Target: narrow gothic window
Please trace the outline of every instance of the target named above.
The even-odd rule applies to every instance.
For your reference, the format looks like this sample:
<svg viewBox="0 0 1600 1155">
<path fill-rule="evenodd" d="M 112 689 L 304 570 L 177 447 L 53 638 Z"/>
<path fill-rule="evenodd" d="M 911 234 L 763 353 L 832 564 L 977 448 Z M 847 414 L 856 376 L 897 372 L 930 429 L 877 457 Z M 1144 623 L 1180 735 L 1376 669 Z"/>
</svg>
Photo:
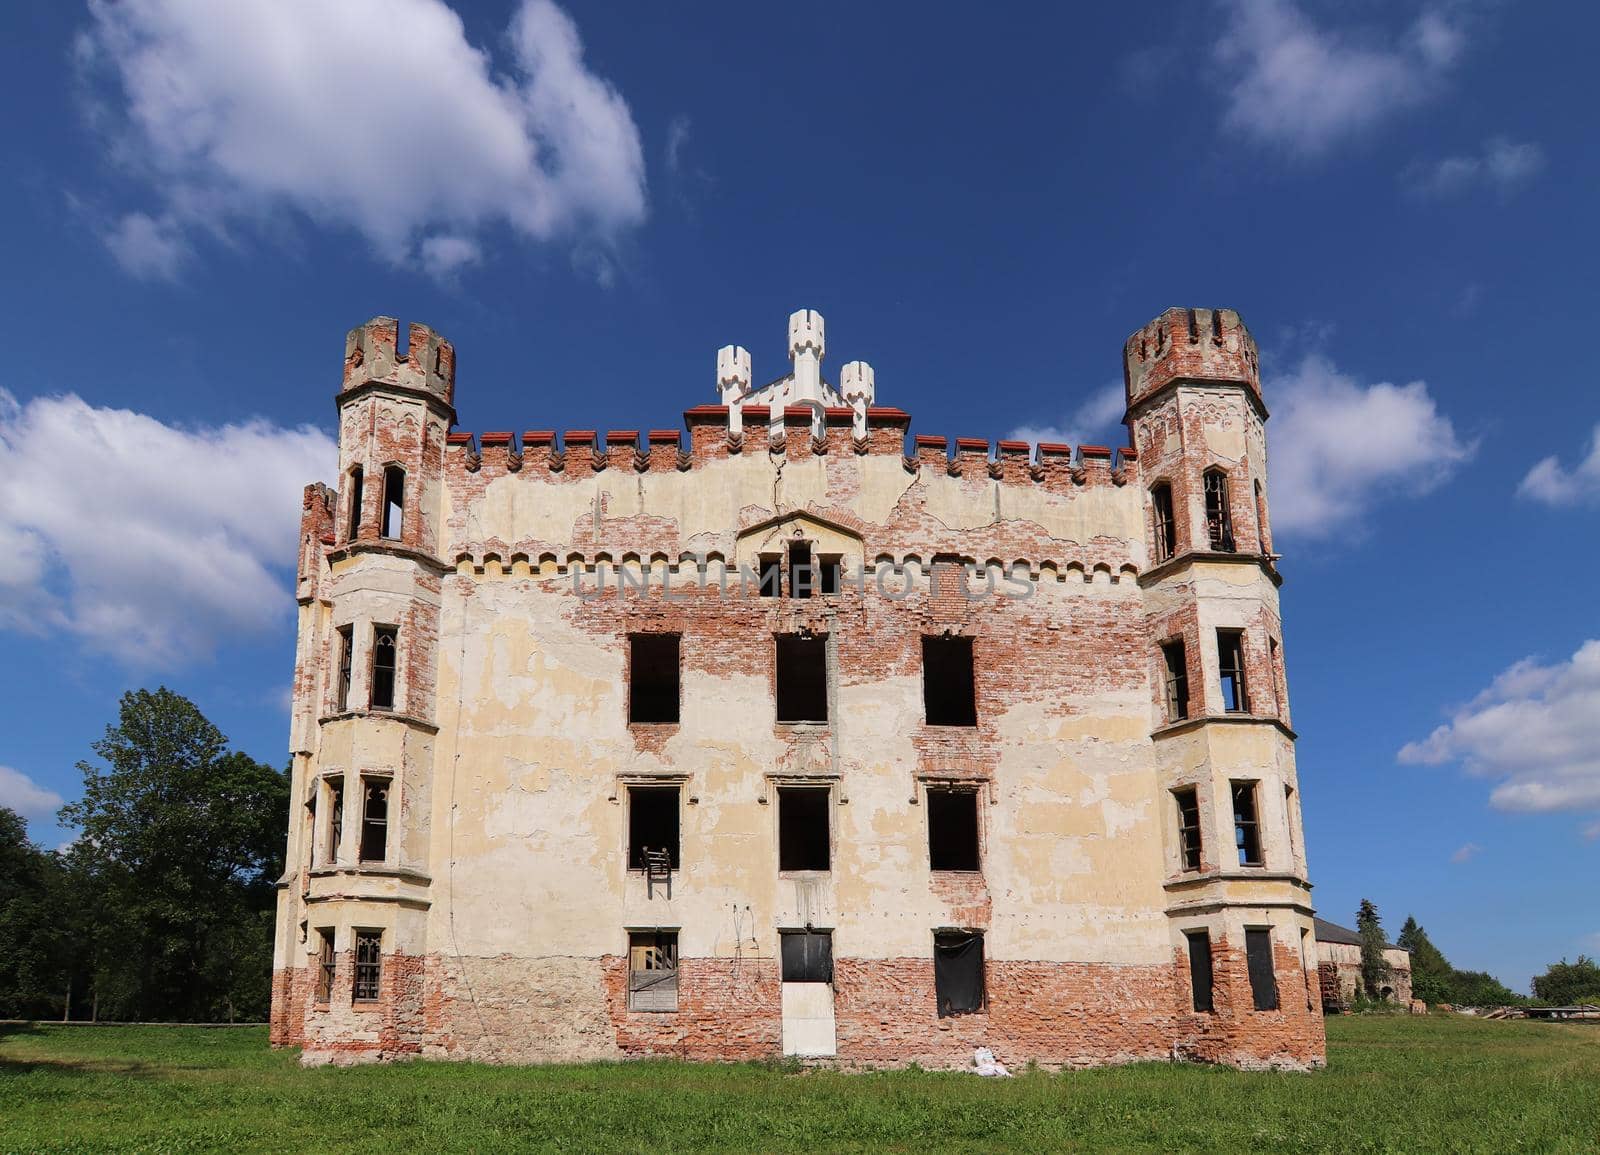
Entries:
<svg viewBox="0 0 1600 1155">
<path fill-rule="evenodd" d="M 1270 929 L 1247 929 L 1245 933 L 1248 974 L 1252 991 L 1254 1009 L 1258 1011 L 1278 1010 L 1278 999 Z"/>
<path fill-rule="evenodd" d="M 1231 785 L 1238 863 L 1242 866 L 1262 866 L 1256 791 L 1256 783 L 1252 781 L 1233 781 Z"/>
<path fill-rule="evenodd" d="M 353 626 L 348 625 L 338 628 L 339 661 L 337 676 L 336 703 L 336 711 L 341 713 L 347 710 L 351 681 L 353 646 Z"/>
<path fill-rule="evenodd" d="M 1171 486 L 1164 482 L 1153 487 L 1151 491 L 1155 538 L 1155 559 L 1158 564 L 1170 559 L 1175 551 L 1175 522 Z"/>
<path fill-rule="evenodd" d="M 1218 468 L 1204 473 L 1204 492 L 1207 526 L 1210 548 L 1218 552 L 1234 552 L 1235 548 L 1229 504 L 1229 489 L 1227 474 Z"/>
<path fill-rule="evenodd" d="M 1184 720 L 1189 717 L 1189 694 L 1185 645 L 1180 638 L 1161 644 L 1165 674 L 1165 700 L 1168 723 Z"/>
<path fill-rule="evenodd" d="M 1242 645 L 1242 630 L 1217 630 L 1217 641 L 1220 687 L 1225 710 L 1231 713 L 1248 713 L 1250 709 Z"/>
<path fill-rule="evenodd" d="M 363 468 L 358 465 L 351 469 L 349 476 L 350 487 L 346 529 L 346 540 L 353 540 L 358 536 L 361 522 L 363 499 Z"/>
<path fill-rule="evenodd" d="M 405 470 L 398 466 L 387 466 L 384 471 L 383 500 L 381 530 L 381 536 L 387 539 L 398 539 L 402 538 L 405 482 Z"/>
<path fill-rule="evenodd" d="M 1202 869 L 1202 839 L 1197 792 L 1194 786 L 1173 791 L 1178 810 L 1180 851 L 1183 871 L 1193 871 Z"/>
<path fill-rule="evenodd" d="M 1209 933 L 1204 930 L 1186 932 L 1188 947 L 1192 993 L 1192 1007 L 1195 1012 L 1210 1012 L 1214 1010 L 1213 989 L 1213 969 Z"/>
<path fill-rule="evenodd" d="M 373 646 L 370 701 L 370 708 L 388 710 L 394 708 L 397 661 L 397 628 L 392 626 L 375 626 L 373 633 Z"/>
<path fill-rule="evenodd" d="M 364 862 L 381 862 L 385 860 L 387 847 L 387 823 L 390 782 L 387 778 L 362 778 L 363 806 L 359 859 Z"/>
<path fill-rule="evenodd" d="M 337 862 L 341 846 L 343 830 L 343 798 L 344 778 L 329 778 L 328 785 L 329 810 L 328 839 L 325 852 L 327 864 L 331 865 Z"/>
<path fill-rule="evenodd" d="M 358 1001 L 376 1001 L 380 992 L 382 931 L 356 931 L 355 936 L 355 960 L 353 990 L 353 1000 Z"/>
<path fill-rule="evenodd" d="M 333 987 L 335 970 L 334 930 L 330 928 L 319 928 L 317 983 L 315 995 L 315 1001 L 320 1004 L 325 1004 L 330 1000 Z"/>
<path fill-rule="evenodd" d="M 1263 488 L 1259 479 L 1254 485 L 1259 553 L 1266 555 L 1270 553 L 1270 543 L 1268 535 L 1266 506 Z"/>
</svg>

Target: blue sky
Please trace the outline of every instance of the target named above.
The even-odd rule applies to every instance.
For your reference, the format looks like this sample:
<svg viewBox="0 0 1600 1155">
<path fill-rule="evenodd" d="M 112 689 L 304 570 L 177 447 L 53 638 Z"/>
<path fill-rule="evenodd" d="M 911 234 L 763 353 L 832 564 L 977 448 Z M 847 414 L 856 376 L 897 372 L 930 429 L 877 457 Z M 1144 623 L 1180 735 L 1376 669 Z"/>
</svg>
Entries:
<svg viewBox="0 0 1600 1155">
<path fill-rule="evenodd" d="M 24 811 L 42 843 L 62 841 L 52 815 L 125 689 L 162 682 L 194 698 L 243 750 L 284 761 L 294 622 L 288 580 L 301 484 L 331 474 L 332 403 L 346 328 L 380 312 L 429 322 L 456 342 L 464 429 L 672 427 L 685 406 L 713 401 L 715 348 L 746 344 L 759 379 L 779 373 L 787 313 L 812 306 L 828 317 L 831 361 L 871 360 L 881 402 L 910 409 L 917 432 L 996 438 L 1018 431 L 1116 443 L 1121 340 L 1170 304 L 1237 307 L 1262 345 L 1290 680 L 1315 897 L 1323 915 L 1348 924 L 1361 897 L 1377 901 L 1392 932 L 1413 913 L 1457 965 L 1491 970 L 1519 988 L 1550 961 L 1600 947 L 1600 613 L 1600 396 L 1593 362 L 1599 85 L 1591 59 L 1600 13 L 1593 5 L 1219 3 L 983 12 L 958 6 L 572 5 L 428 0 L 217 4 L 160 0 L 86 6 L 40 0 L 0 11 L 0 250 L 7 353 L 0 377 L 0 799 Z"/>
</svg>

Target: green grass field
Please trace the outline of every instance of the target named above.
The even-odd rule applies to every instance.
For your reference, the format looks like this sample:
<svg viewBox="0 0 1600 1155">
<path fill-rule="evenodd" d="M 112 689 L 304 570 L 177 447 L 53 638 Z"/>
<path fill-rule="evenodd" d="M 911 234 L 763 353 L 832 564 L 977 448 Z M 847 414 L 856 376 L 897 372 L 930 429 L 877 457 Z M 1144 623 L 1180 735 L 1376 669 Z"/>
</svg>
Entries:
<svg viewBox="0 0 1600 1155">
<path fill-rule="evenodd" d="M 543 1068 L 507 1068 L 431 1062 L 348 1069 L 300 1069 L 296 1054 L 268 1050 L 264 1029 L 0 1027 L 0 1152 L 358 1151 L 426 1155 L 438 1151 L 954 1151 L 973 1152 L 1089 1150 L 1600 1151 L 1600 1026 L 1477 1021 L 1447 1017 L 1373 1016 L 1330 1020 L 1330 1070 L 1310 1075 L 1247 1073 L 1190 1065 L 1152 1064 L 1060 1074 L 1025 1072 L 1009 1081 L 915 1070 L 852 1075 L 763 1065 L 696 1065 L 668 1061 Z"/>
</svg>

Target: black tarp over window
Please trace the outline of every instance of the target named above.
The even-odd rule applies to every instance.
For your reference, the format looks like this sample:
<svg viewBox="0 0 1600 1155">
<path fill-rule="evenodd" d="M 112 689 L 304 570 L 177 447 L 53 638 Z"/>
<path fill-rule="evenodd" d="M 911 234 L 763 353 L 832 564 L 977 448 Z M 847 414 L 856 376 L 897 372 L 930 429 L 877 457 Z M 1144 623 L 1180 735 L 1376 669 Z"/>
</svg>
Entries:
<svg viewBox="0 0 1600 1155">
<path fill-rule="evenodd" d="M 981 933 L 941 932 L 935 934 L 934 966 L 938 1017 L 981 1011 L 985 1002 L 983 938 Z"/>
<path fill-rule="evenodd" d="M 1246 948 L 1248 971 L 1253 997 L 1254 1008 L 1259 1011 L 1277 1010 L 1278 1006 L 1278 995 L 1274 969 L 1270 931 L 1265 929 L 1246 929 Z"/>
<path fill-rule="evenodd" d="M 831 931 L 787 931 L 780 934 L 782 982 L 804 982 L 827 983 L 832 981 Z"/>
</svg>

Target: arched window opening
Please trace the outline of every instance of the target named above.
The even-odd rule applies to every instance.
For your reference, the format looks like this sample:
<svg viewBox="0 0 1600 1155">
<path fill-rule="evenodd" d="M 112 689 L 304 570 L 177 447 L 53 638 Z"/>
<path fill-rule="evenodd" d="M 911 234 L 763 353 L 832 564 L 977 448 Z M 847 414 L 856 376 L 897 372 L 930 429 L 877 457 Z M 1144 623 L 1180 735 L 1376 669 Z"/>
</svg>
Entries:
<svg viewBox="0 0 1600 1155">
<path fill-rule="evenodd" d="M 1204 473 L 1204 494 L 1208 537 L 1211 550 L 1219 552 L 1236 552 L 1231 520 L 1228 479 L 1226 473 L 1218 468 Z"/>
<path fill-rule="evenodd" d="M 397 628 L 393 626 L 375 626 L 374 630 L 370 685 L 370 709 L 394 709 L 397 662 Z"/>
<path fill-rule="evenodd" d="M 1176 548 L 1174 511 L 1171 486 L 1163 481 L 1151 489 L 1155 539 L 1155 559 L 1158 564 L 1172 558 Z"/>
<path fill-rule="evenodd" d="M 384 471 L 383 503 L 381 525 L 381 536 L 387 539 L 399 539 L 402 535 L 405 481 L 405 470 L 398 466 L 387 466 Z"/>
<path fill-rule="evenodd" d="M 358 465 L 352 468 L 349 474 L 349 497 L 346 526 L 346 540 L 353 540 L 358 536 L 362 517 L 364 476 L 362 467 Z"/>
</svg>

